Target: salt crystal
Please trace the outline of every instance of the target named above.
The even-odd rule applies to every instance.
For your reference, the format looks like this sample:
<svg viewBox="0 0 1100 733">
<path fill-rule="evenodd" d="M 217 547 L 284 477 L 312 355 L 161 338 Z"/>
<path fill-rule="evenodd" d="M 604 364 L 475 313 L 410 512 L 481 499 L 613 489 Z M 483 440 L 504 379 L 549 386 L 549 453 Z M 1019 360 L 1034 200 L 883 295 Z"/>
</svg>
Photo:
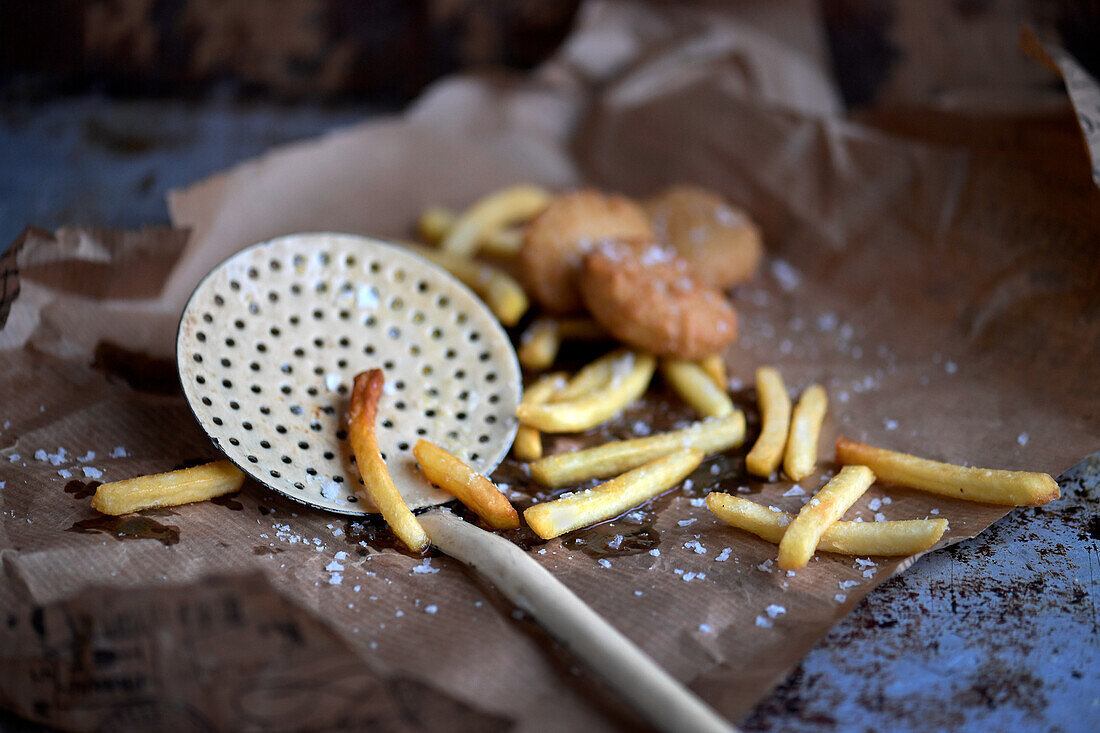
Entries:
<svg viewBox="0 0 1100 733">
<path fill-rule="evenodd" d="M 821 502 L 816 496 L 811 499 L 810 499 L 809 503 L 813 506 L 818 506 Z"/>
<path fill-rule="evenodd" d="M 636 590 L 633 592 L 635 596 L 641 596 L 643 595 L 643 591 L 639 590 Z"/>
<path fill-rule="evenodd" d="M 678 525 L 682 527 L 691 525 L 698 520 L 695 518 L 690 518 L 692 519 L 680 520 L 678 521 Z"/>
<path fill-rule="evenodd" d="M 692 540 L 685 543 L 684 547 L 691 550 L 697 554 L 707 554 L 707 549 L 697 540 Z"/>
<path fill-rule="evenodd" d="M 843 603 L 846 599 L 846 595 L 841 593 L 839 593 L 834 596 L 835 600 L 839 603 Z"/>
<path fill-rule="evenodd" d="M 898 429 L 898 421 L 891 419 L 884 419 L 883 423 L 884 427 L 887 431 L 892 431 Z"/>
<path fill-rule="evenodd" d="M 701 497 L 693 498 L 689 500 L 690 505 L 697 508 L 705 506 L 705 498 Z"/>
<path fill-rule="evenodd" d="M 886 521 L 886 518 L 884 514 L 880 512 L 878 512 L 874 514 L 874 519 L 877 523 L 878 522 Z"/>
<path fill-rule="evenodd" d="M 109 457 L 114 458 L 119 458 L 128 457 L 128 453 L 125 447 L 121 446 L 116 446 L 109 452 Z"/>
<path fill-rule="evenodd" d="M 933 515 L 937 515 L 941 512 L 938 508 L 934 508 L 929 511 Z"/>
<path fill-rule="evenodd" d="M 870 500 L 868 504 L 868 508 L 872 511 L 876 511 L 880 509 L 882 504 L 881 499 L 876 497 Z"/>
<path fill-rule="evenodd" d="M 778 616 L 786 613 L 785 607 L 773 604 L 767 607 L 765 611 L 769 617 L 774 619 Z"/>
<path fill-rule="evenodd" d="M 77 460 L 81 462 L 86 462 L 90 461 L 94 459 L 96 455 L 95 451 L 90 450 L 82 456 L 80 456 Z"/>
<path fill-rule="evenodd" d="M 699 631 L 703 633 L 710 633 L 711 631 L 711 627 L 707 624 L 704 623 L 699 626 Z"/>
<path fill-rule="evenodd" d="M 859 581 L 853 580 L 847 581 L 841 581 L 838 583 L 840 590 L 846 590 L 859 585 Z"/>
<path fill-rule="evenodd" d="M 102 478 L 102 471 L 97 468 L 92 467 L 88 466 L 84 466 L 80 468 L 86 478 L 97 479 Z"/>
<path fill-rule="evenodd" d="M 687 572 L 683 574 L 683 579 L 685 582 L 689 582 L 694 579 L 698 574 L 694 572 Z"/>
<path fill-rule="evenodd" d="M 792 292 L 798 287 L 801 281 L 802 277 L 800 272 L 784 260 L 776 258 L 771 264 L 770 272 L 782 289 L 786 292 Z"/>
<path fill-rule="evenodd" d="M 715 558 L 715 562 L 724 562 L 728 560 L 730 556 L 732 551 L 730 547 L 725 547 Z"/>
<path fill-rule="evenodd" d="M 438 609 L 436 605 L 432 604 L 428 605 L 424 608 L 424 612 L 429 614 L 433 614 L 437 613 Z"/>
<path fill-rule="evenodd" d="M 331 572 L 344 570 L 344 566 L 336 560 L 332 560 L 325 568 L 325 570 Z"/>
<path fill-rule="evenodd" d="M 610 568 L 612 566 L 609 560 L 602 558 L 598 560 L 598 564 L 606 568 Z"/>
<path fill-rule="evenodd" d="M 944 366 L 945 370 L 948 374 L 952 374 L 956 373 L 957 369 L 957 364 L 952 361 L 947 361 Z"/>
<path fill-rule="evenodd" d="M 767 628 L 771 628 L 773 625 L 772 621 L 762 616 L 757 616 L 755 620 L 755 625 L 759 627 Z"/>
<path fill-rule="evenodd" d="M 693 487 L 693 481 L 690 479 L 685 479 L 683 482 L 683 490 L 691 490 Z"/>
<path fill-rule="evenodd" d="M 861 568 L 877 566 L 877 563 L 869 558 L 859 558 L 855 558 L 855 563 Z"/>
<path fill-rule="evenodd" d="M 785 492 L 784 492 L 783 496 L 787 497 L 794 496 L 803 496 L 807 493 L 799 485 L 795 484 L 795 485 Z"/>
<path fill-rule="evenodd" d="M 612 549 L 619 549 L 623 540 L 623 535 L 619 534 L 616 534 L 611 541 L 608 542 L 608 547 Z"/>
<path fill-rule="evenodd" d="M 649 551 L 649 554 L 654 557 L 658 557 L 661 554 L 659 549 L 655 548 Z"/>
<path fill-rule="evenodd" d="M 1029 434 L 1026 432 L 1021 432 L 1017 437 L 1017 443 L 1021 446 L 1026 446 L 1029 440 Z"/>
<path fill-rule="evenodd" d="M 59 469 L 57 473 L 63 478 L 68 479 L 72 477 L 71 472 L 67 469 Z"/>
<path fill-rule="evenodd" d="M 650 434 L 651 430 L 650 426 L 646 423 L 642 421 L 636 421 L 632 427 L 633 434 L 639 436 L 646 436 Z"/>
<path fill-rule="evenodd" d="M 721 470 L 720 464 L 715 463 L 710 466 L 710 473 L 715 476 L 719 474 Z"/>
<path fill-rule="evenodd" d="M 439 569 L 431 566 L 431 558 L 426 558 L 418 565 L 413 567 L 412 572 L 414 574 L 429 574 L 438 573 Z"/>
<path fill-rule="evenodd" d="M 763 561 L 765 562 L 757 566 L 758 569 L 764 572 L 770 572 L 773 563 L 774 562 L 770 559 Z"/>
<path fill-rule="evenodd" d="M 889 497 L 882 497 L 882 501 L 881 499 L 883 505 L 888 505 L 892 503 L 892 499 Z"/>
<path fill-rule="evenodd" d="M 863 578 L 872 578 L 876 571 L 875 567 L 863 571 Z"/>
<path fill-rule="evenodd" d="M 404 613 L 402 610 L 401 610 L 397 610 L 394 616 L 398 618 L 403 617 Z"/>
<path fill-rule="evenodd" d="M 776 524 L 781 527 L 788 526 L 792 520 L 790 516 L 785 513 L 783 513 L 776 517 Z"/>
<path fill-rule="evenodd" d="M 341 573 L 335 572 L 331 574 L 328 582 L 332 585 L 341 585 L 343 577 Z"/>
<path fill-rule="evenodd" d="M 14 453 L 9 456 L 9 462 L 13 463 L 19 461 L 21 457 L 18 453 Z"/>
</svg>

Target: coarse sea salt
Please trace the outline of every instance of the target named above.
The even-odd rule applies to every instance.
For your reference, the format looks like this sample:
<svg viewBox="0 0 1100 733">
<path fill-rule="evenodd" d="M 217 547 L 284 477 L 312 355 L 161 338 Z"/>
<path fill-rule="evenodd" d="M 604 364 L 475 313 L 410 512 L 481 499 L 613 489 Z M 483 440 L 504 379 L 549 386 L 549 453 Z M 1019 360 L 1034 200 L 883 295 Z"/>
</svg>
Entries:
<svg viewBox="0 0 1100 733">
<path fill-rule="evenodd" d="M 724 562 L 728 560 L 731 554 L 732 550 L 730 547 L 727 547 L 722 549 L 720 553 L 715 557 L 715 562 Z"/>
<path fill-rule="evenodd" d="M 784 497 L 799 496 L 803 496 L 806 494 L 805 490 L 801 488 L 798 484 L 795 484 L 783 494 Z"/>
<path fill-rule="evenodd" d="M 755 625 L 759 627 L 767 628 L 771 628 L 773 626 L 773 622 L 763 616 L 757 616 L 755 620 Z"/>
<path fill-rule="evenodd" d="M 769 617 L 774 619 L 778 616 L 786 613 L 785 607 L 774 604 L 770 604 L 765 610 L 765 611 Z"/>
<path fill-rule="evenodd" d="M 697 521 L 696 517 L 684 520 L 679 520 L 678 525 L 682 527 L 690 525 Z"/>
<path fill-rule="evenodd" d="M 122 446 L 116 446 L 109 452 L 109 457 L 114 458 L 121 458 L 128 457 L 129 455 L 126 448 Z"/>
<path fill-rule="evenodd" d="M 710 633 L 712 629 L 709 625 L 704 623 L 698 627 L 700 632 L 705 633 Z"/>
<path fill-rule="evenodd" d="M 684 547 L 691 550 L 697 554 L 707 554 L 707 549 L 697 540 L 692 540 L 685 543 Z"/>
<path fill-rule="evenodd" d="M 101 478 L 103 474 L 101 470 L 97 468 L 88 466 L 84 466 L 80 468 L 86 478 L 97 479 Z"/>
<path fill-rule="evenodd" d="M 1017 437 L 1017 443 L 1021 446 L 1026 446 L 1029 440 L 1029 434 L 1026 432 L 1021 432 Z"/>
<path fill-rule="evenodd" d="M 853 580 L 846 581 L 841 581 L 837 584 L 841 590 L 846 590 L 859 585 L 859 581 Z"/>
<path fill-rule="evenodd" d="M 439 569 L 431 566 L 431 558 L 426 558 L 418 565 L 413 567 L 411 572 L 414 574 L 429 574 L 438 573 Z"/>
<path fill-rule="evenodd" d="M 613 566 L 610 561 L 604 558 L 598 559 L 598 564 L 605 568 L 609 568 Z"/>
<path fill-rule="evenodd" d="M 438 612 L 438 608 L 435 604 L 431 604 L 424 607 L 424 612 L 430 614 L 434 614 Z"/>
<path fill-rule="evenodd" d="M 658 557 L 661 554 L 659 549 L 655 548 L 650 550 L 649 549 L 649 554 L 654 557 Z"/>
</svg>

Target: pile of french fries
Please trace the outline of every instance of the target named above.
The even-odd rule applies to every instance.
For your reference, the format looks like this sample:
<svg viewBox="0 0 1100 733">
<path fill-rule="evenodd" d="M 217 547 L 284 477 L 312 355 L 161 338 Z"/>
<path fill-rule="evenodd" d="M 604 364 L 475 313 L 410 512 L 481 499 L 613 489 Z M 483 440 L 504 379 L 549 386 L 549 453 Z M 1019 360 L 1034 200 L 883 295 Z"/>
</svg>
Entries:
<svg viewBox="0 0 1100 733">
<path fill-rule="evenodd" d="M 522 518 L 540 538 L 549 539 L 620 515 L 679 485 L 704 459 L 742 447 L 747 421 L 729 394 L 725 361 L 717 354 L 698 362 L 664 358 L 622 347 L 597 358 L 573 374 L 551 371 L 532 380 L 516 412 L 520 424 L 512 449 L 515 458 L 529 463 L 532 478 L 547 489 L 565 489 L 593 479 L 604 479 L 599 485 L 526 508 Z M 914 555 L 933 546 L 949 527 L 945 518 L 860 523 L 839 520 L 876 480 L 957 499 L 1008 505 L 1040 505 L 1058 498 L 1058 484 L 1047 474 L 962 467 L 899 453 L 839 438 L 834 459 L 841 469 L 793 516 L 726 493 L 712 492 L 706 498 L 707 507 L 724 522 L 777 545 L 777 564 L 786 571 L 804 567 L 818 550 L 849 555 Z M 528 312 L 531 302 L 521 284 L 496 266 L 472 259 L 481 252 L 501 259 L 516 255 L 523 241 L 523 227 L 547 205 L 551 194 L 535 185 L 517 185 L 491 193 L 460 214 L 434 205 L 422 211 L 416 230 L 427 245 L 409 244 L 415 251 L 451 272 L 479 295 L 505 326 L 516 326 Z M 775 480 L 780 470 L 792 481 L 804 481 L 817 470 L 819 437 L 828 406 L 826 390 L 816 383 L 805 389 L 794 405 L 778 369 L 764 365 L 756 370 L 755 383 L 761 423 L 759 435 L 744 459 L 747 472 L 764 480 Z M 414 552 L 425 550 L 428 537 L 392 482 L 378 448 L 374 424 L 384 376 L 374 368 L 356 376 L 348 414 L 348 435 L 366 491 L 396 535 Z M 100 512 L 116 514 L 207 499 L 240 489 L 244 474 L 224 460 L 204 466 L 100 485 L 92 504 Z M 655 372 L 701 419 L 682 429 L 555 455 L 543 455 L 542 433 L 581 433 L 613 420 L 646 392 Z M 520 527 L 519 513 L 491 481 L 436 444 L 420 439 L 412 452 L 427 479 L 461 501 L 495 530 Z M 517 351 L 522 366 L 539 373 L 554 366 L 563 341 L 605 341 L 608 335 L 588 318 L 534 317 L 521 336 Z"/>
</svg>

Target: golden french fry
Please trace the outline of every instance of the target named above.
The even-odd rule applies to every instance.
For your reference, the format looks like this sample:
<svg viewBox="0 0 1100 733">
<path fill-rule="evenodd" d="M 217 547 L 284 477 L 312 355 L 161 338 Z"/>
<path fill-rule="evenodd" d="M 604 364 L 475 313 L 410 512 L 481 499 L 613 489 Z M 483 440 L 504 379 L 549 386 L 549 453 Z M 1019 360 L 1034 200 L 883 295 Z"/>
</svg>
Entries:
<svg viewBox="0 0 1100 733">
<path fill-rule="evenodd" d="M 520 363 L 525 369 L 534 370 L 541 370 L 550 367 L 557 357 L 561 342 L 561 338 L 557 320 L 550 318 L 538 318 L 522 334 L 517 355 Z"/>
<path fill-rule="evenodd" d="M 579 528 L 614 517 L 670 489 L 692 472 L 703 459 L 703 452 L 688 447 L 658 458 L 595 487 L 570 496 L 535 505 L 524 511 L 524 518 L 535 533 L 543 539 L 549 539 Z"/>
<path fill-rule="evenodd" d="M 522 247 L 524 235 L 524 227 L 508 227 L 491 232 L 482 242 L 480 251 L 485 254 L 501 258 L 514 257 Z"/>
<path fill-rule="evenodd" d="M 98 486 L 91 502 L 92 508 L 104 514 L 119 515 L 151 508 L 173 506 L 208 500 L 220 496 L 236 492 L 241 488 L 245 474 L 226 459 L 194 467 L 157 474 L 136 477 L 102 484 Z"/>
<path fill-rule="evenodd" d="M 424 209 L 419 216 L 416 227 L 417 234 L 425 241 L 434 244 L 440 242 L 452 228 L 458 216 L 453 210 L 440 206 L 433 205 Z"/>
<path fill-rule="evenodd" d="M 601 424 L 613 417 L 629 404 L 643 395 L 652 377 L 657 360 L 651 355 L 624 350 L 610 367 L 611 377 L 600 389 L 589 392 L 573 400 L 540 405 L 520 404 L 516 412 L 520 422 L 549 433 L 581 432 Z"/>
<path fill-rule="evenodd" d="M 764 478 L 770 478 L 780 464 L 787 439 L 791 412 L 791 402 L 780 374 L 774 367 L 761 367 L 756 370 L 756 386 L 760 408 L 762 424 L 760 436 L 746 458 L 746 468 L 751 474 Z"/>
<path fill-rule="evenodd" d="M 414 456 L 428 480 L 457 498 L 495 529 L 515 529 L 519 527 L 519 516 L 515 509 L 497 487 L 487 478 L 444 449 L 428 441 L 420 439 L 413 448 Z"/>
<path fill-rule="evenodd" d="M 850 555 L 907 556 L 927 550 L 939 540 L 948 527 L 947 519 L 934 519 L 873 522 L 836 522 L 826 529 L 817 545 L 818 550 Z M 779 544 L 794 516 L 783 512 L 776 512 L 746 499 L 713 491 L 706 498 L 707 507 L 723 521 L 737 528 L 747 531 L 775 544 Z"/>
<path fill-rule="evenodd" d="M 778 566 L 786 571 L 804 567 L 812 556 L 824 531 L 838 520 L 843 514 L 874 482 L 875 476 L 871 469 L 861 465 L 855 466 L 850 465 L 842 468 L 800 511 L 796 518 L 792 521 L 779 544 Z"/>
<path fill-rule="evenodd" d="M 603 387 L 612 380 L 613 372 L 612 366 L 626 353 L 620 349 L 611 352 L 591 362 L 580 369 L 569 381 L 567 385 L 556 392 L 549 402 L 568 402 L 589 394 Z"/>
<path fill-rule="evenodd" d="M 505 326 L 515 325 L 526 312 L 530 304 L 528 296 L 520 283 L 503 271 L 491 265 L 475 261 L 467 257 L 412 243 L 405 243 L 406 247 L 428 260 L 444 268 L 477 294 Z"/>
<path fill-rule="evenodd" d="M 724 392 L 728 389 L 728 376 L 725 362 L 721 354 L 715 354 L 705 358 L 698 363 L 701 367 L 714 382 L 716 386 Z"/>
<path fill-rule="evenodd" d="M 513 445 L 513 453 L 516 458 L 523 461 L 533 461 L 542 457 L 543 450 L 540 431 L 530 426 L 521 424 L 517 430 Z M 529 387 L 524 390 L 523 401 L 529 404 L 542 404 L 548 401 L 555 391 L 562 388 L 566 383 L 566 377 L 563 372 L 543 376 Z"/>
<path fill-rule="evenodd" d="M 512 224 L 528 220 L 542 211 L 549 202 L 550 194 L 540 187 L 527 184 L 521 184 L 496 191 L 480 199 L 459 216 L 440 244 L 441 250 L 471 257 L 491 234 Z"/>
<path fill-rule="evenodd" d="M 646 437 L 611 442 L 588 449 L 549 456 L 536 461 L 531 466 L 531 476 L 542 485 L 551 488 L 560 488 L 593 478 L 605 478 L 619 474 L 682 448 L 694 448 L 710 456 L 741 445 L 745 431 L 745 419 L 739 410 L 733 414 L 696 423 L 684 429 Z"/>
<path fill-rule="evenodd" d="M 422 552 L 429 544 L 428 537 L 394 484 L 382 458 L 375 433 L 377 406 L 384 384 L 384 373 L 379 368 L 356 374 L 348 411 L 348 435 L 367 494 L 375 504 L 397 537 L 415 552 Z"/>
<path fill-rule="evenodd" d="M 688 361 L 666 358 L 662 358 L 659 366 L 662 377 L 667 381 L 674 391 L 702 417 L 719 417 L 731 414 L 734 410 L 733 404 L 724 388 L 718 388 L 709 374 L 698 364 Z"/>
<path fill-rule="evenodd" d="M 1015 506 L 1039 506 L 1059 498 L 1060 492 L 1057 482 L 1049 475 L 1044 473 L 987 469 L 954 465 L 892 451 L 841 438 L 836 442 L 836 459 L 841 464 L 857 463 L 869 466 L 881 480 L 910 488 L 957 499 Z"/>
<path fill-rule="evenodd" d="M 827 407 L 827 394 L 822 386 L 815 384 L 805 390 L 793 411 L 789 436 L 785 452 L 784 471 L 790 479 L 798 481 L 810 475 L 814 470 L 817 458 L 817 448 L 821 426 Z"/>
</svg>

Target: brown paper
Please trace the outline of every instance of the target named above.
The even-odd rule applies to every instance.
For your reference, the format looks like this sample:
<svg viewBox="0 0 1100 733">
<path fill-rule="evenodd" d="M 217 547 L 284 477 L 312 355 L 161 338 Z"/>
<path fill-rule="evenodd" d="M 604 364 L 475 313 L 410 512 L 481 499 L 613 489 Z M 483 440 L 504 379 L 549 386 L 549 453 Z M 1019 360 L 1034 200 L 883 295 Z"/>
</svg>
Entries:
<svg viewBox="0 0 1100 733">
<path fill-rule="evenodd" d="M 819 471 L 800 485 L 809 494 L 833 471 L 831 442 L 840 434 L 947 460 L 1057 473 L 1098 448 L 1100 309 L 1100 202 L 1073 119 L 1059 115 L 1022 120 L 884 110 L 859 123 L 842 118 L 814 36 L 812 10 L 795 16 L 785 36 L 759 16 L 594 2 L 557 56 L 524 82 L 459 78 L 437 84 L 401 118 L 372 122 L 274 152 L 171 196 L 173 222 L 193 233 L 169 274 L 162 267 L 181 239 L 152 231 L 156 247 L 113 246 L 128 239 L 84 234 L 33 237 L 18 257 L 30 267 L 0 339 L 0 498 L 0 610 L 19 621 L 0 630 L 0 700 L 24 715 L 71 729 L 92 729 L 102 718 L 67 702 L 35 708 L 25 669 L 8 649 L 42 650 L 27 635 L 25 621 L 41 606 L 54 618 L 88 585 L 143 590 L 128 600 L 140 614 L 155 606 L 148 589 L 201 584 L 203 578 L 253 571 L 335 634 L 376 676 L 417 681 L 416 705 L 514 722 L 516 730 L 599 730 L 640 724 L 611 694 L 462 566 L 442 556 L 425 562 L 393 550 L 379 524 L 354 522 L 299 506 L 250 482 L 237 497 L 138 516 L 131 525 L 100 524 L 88 505 L 89 481 L 119 479 L 217 455 L 170 384 L 176 317 L 195 282 L 217 262 L 243 246 L 275 235 L 316 228 L 405 238 L 419 209 L 430 202 L 460 207 L 493 187 L 524 180 L 562 188 L 589 182 L 643 197 L 676 180 L 714 186 L 762 221 L 770 256 L 760 276 L 732 294 L 742 316 L 742 337 L 727 355 L 737 402 L 757 430 L 751 370 L 764 362 L 778 365 L 793 392 L 820 381 L 831 395 Z M 742 451 L 705 463 L 686 486 L 627 518 L 540 545 L 518 535 L 533 556 L 662 665 L 733 721 L 739 720 L 849 608 L 909 561 L 822 556 L 791 576 L 774 568 L 775 547 L 721 524 L 699 504 L 707 491 L 720 489 L 792 511 L 803 503 L 789 482 L 750 482 L 742 471 Z M 946 517 L 949 543 L 976 534 L 1007 511 L 878 485 L 849 512 L 849 519 Z M 547 441 L 553 451 L 690 420 L 690 411 L 659 387 L 600 434 Z M 59 275 L 88 249 L 127 259 L 127 269 L 102 267 L 95 289 Z M 522 507 L 536 491 L 519 465 L 507 461 L 496 474 Z M 188 704 L 232 727 L 248 720 L 189 688 Z M 317 711 L 295 708 L 281 719 L 290 728 L 318 727 Z M 346 687 L 378 700 L 379 677 L 366 675 Z M 215 664 L 227 642 L 194 651 L 202 664 Z M 80 601 L 97 624 L 110 620 L 97 601 Z M 163 277 L 158 297 L 141 299 L 149 280 Z M 280 615 L 260 602 L 256 624 Z M 239 597 L 265 594 L 256 580 Z M 250 631 L 240 636 L 244 648 L 260 643 Z M 308 670 L 326 664 L 302 652 Z M 329 644 L 311 654 L 344 654 Z M 273 671 L 280 662 L 253 650 Z"/>
</svg>

